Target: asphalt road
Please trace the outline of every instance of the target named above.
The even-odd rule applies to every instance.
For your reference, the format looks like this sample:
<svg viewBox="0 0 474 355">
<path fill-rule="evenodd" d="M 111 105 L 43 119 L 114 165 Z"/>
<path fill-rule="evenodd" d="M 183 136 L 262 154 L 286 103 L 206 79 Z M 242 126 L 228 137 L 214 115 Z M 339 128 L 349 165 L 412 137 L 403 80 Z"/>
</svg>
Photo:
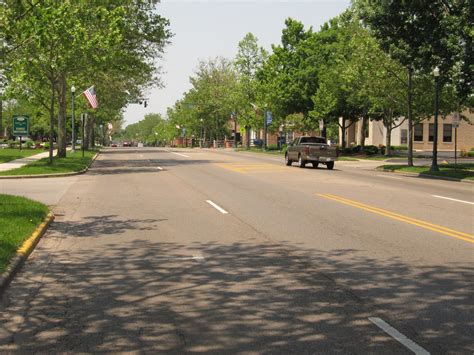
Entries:
<svg viewBox="0 0 474 355">
<path fill-rule="evenodd" d="M 474 185 L 402 176 L 371 170 L 381 162 L 337 162 L 334 170 L 286 167 L 279 157 L 241 152 L 188 149 L 125 149 L 109 149 L 99 156 L 89 173 L 78 177 L 61 179 L 0 180 L 0 192 L 21 194 L 34 197 L 52 205 L 57 217 L 21 272 L 3 295 L 0 310 L 0 352 L 112 352 L 135 351 L 151 352 L 276 353 L 411 353 L 474 353 L 474 224 Z"/>
</svg>

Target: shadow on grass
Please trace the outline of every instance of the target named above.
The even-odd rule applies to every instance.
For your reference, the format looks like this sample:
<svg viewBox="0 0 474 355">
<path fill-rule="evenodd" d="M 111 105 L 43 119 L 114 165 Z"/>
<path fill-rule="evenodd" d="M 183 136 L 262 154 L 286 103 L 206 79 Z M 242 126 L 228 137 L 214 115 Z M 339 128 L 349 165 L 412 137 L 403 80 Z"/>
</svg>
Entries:
<svg viewBox="0 0 474 355">
<path fill-rule="evenodd" d="M 133 220 L 118 220 L 114 214 L 86 219 L 86 223 L 70 222 L 55 222 L 49 238 L 66 237 L 73 241 L 77 238 L 89 238 L 88 243 L 71 243 L 72 253 L 37 253 L 31 266 L 4 299 L 0 320 L 0 350 L 15 350 L 25 352 L 123 352 L 129 351 L 182 353 L 187 352 L 236 353 L 242 352 L 261 353 L 403 353 L 407 351 L 366 320 L 368 316 L 377 316 L 377 307 L 347 286 L 366 284 L 384 300 L 383 311 L 396 319 L 399 313 L 406 310 L 404 299 L 415 300 L 417 311 L 403 321 L 423 323 L 425 331 L 423 337 L 395 321 L 395 326 L 405 334 L 434 352 L 454 351 L 472 353 L 473 305 L 472 268 L 456 264 L 437 267 L 412 267 L 395 258 L 383 261 L 358 257 L 357 250 L 347 249 L 324 252 L 248 240 L 227 244 L 216 241 L 190 243 L 164 242 L 157 238 L 139 239 L 139 230 L 159 231 L 161 219 Z M 327 275 L 332 270 L 351 270 L 357 277 L 343 287 Z M 137 238 L 120 242 L 111 240 L 131 231 L 137 234 Z M 393 300 L 386 293 L 396 295 Z M 20 309 L 21 317 L 14 316 Z"/>
</svg>

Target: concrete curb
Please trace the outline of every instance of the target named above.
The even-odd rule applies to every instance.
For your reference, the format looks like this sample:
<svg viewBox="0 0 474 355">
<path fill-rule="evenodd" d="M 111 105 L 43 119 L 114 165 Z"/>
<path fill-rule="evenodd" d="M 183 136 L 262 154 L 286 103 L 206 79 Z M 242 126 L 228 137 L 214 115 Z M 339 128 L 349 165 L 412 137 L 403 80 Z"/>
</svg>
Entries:
<svg viewBox="0 0 474 355">
<path fill-rule="evenodd" d="M 462 179 L 438 176 L 420 173 L 418 173 L 402 172 L 397 170 L 389 169 L 376 168 L 377 171 L 390 173 L 394 173 L 405 176 L 417 177 L 430 178 L 428 179 L 441 180 L 450 181 L 461 182 L 465 183 L 474 184 L 474 180 Z"/>
<path fill-rule="evenodd" d="M 97 152 L 92 159 L 89 165 L 89 166 L 82 170 L 77 172 L 63 173 L 48 174 L 26 175 L 18 175 L 0 176 L 0 180 L 3 179 L 18 179 L 39 178 L 46 178 L 61 177 L 65 177 L 83 174 L 88 171 L 90 167 L 100 153 L 101 152 Z"/>
<path fill-rule="evenodd" d="M 36 229 L 32 234 L 22 245 L 17 251 L 15 256 L 12 259 L 4 272 L 0 276 L 0 293 L 1 295 L 6 288 L 13 279 L 16 273 L 20 270 L 22 266 L 36 246 L 39 241 L 46 231 L 51 223 L 54 219 L 54 215 L 51 211 L 43 221 Z"/>
</svg>

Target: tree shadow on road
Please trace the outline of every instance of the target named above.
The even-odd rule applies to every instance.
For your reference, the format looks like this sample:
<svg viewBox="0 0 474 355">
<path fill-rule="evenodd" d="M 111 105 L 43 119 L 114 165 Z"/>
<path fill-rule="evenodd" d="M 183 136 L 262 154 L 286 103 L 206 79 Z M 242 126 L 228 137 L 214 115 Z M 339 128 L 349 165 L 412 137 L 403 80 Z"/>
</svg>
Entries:
<svg viewBox="0 0 474 355">
<path fill-rule="evenodd" d="M 83 226 L 73 222 L 56 223 L 54 230 L 72 238 L 87 238 L 98 233 L 103 235 L 100 241 L 91 239 L 91 244 L 78 246 L 72 253 L 39 253 L 6 294 L 0 319 L 0 351 L 17 350 L 24 352 L 118 352 L 131 351 L 184 353 L 189 352 L 236 353 L 240 352 L 271 353 L 368 353 L 402 353 L 407 351 L 366 319 L 371 316 L 380 316 L 395 323 L 406 335 L 422 344 L 430 340 L 430 351 L 444 352 L 443 344 L 457 343 L 457 351 L 472 352 L 472 290 L 469 284 L 472 268 L 461 265 L 413 269 L 396 258 L 385 262 L 359 257 L 356 250 L 335 250 L 330 253 L 314 250 L 301 250 L 288 243 L 274 244 L 245 238 L 240 242 L 227 244 L 218 241 L 198 242 L 186 245 L 175 242 L 152 241 L 138 238 L 124 243 L 113 243 L 103 236 L 120 234 L 148 223 L 153 230 L 160 220 L 128 220 L 118 223 L 112 215 L 100 219 L 91 219 Z M 382 300 L 390 292 L 396 292 L 399 300 L 417 300 L 416 311 L 411 320 L 423 322 L 429 328 L 423 336 L 397 323 L 397 314 L 405 309 L 405 303 L 387 300 L 385 304 L 374 305 L 363 293 L 354 292 L 351 287 L 363 283 L 379 289 Z M 446 314 L 467 312 L 465 324 L 446 321 L 443 325 L 435 324 L 436 310 L 445 309 Z M 361 277 L 349 282 L 339 282 L 332 276 L 336 271 L 348 269 Z M 387 319 L 386 313 L 392 314 L 392 319 Z"/>
</svg>

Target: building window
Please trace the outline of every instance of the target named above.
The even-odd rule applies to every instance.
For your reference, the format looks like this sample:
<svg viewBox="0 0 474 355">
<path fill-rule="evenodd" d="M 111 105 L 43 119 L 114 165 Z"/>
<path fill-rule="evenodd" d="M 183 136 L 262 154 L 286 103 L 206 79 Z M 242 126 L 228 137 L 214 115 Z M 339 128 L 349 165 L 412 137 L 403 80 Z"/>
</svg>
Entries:
<svg viewBox="0 0 474 355">
<path fill-rule="evenodd" d="M 443 142 L 452 142 L 452 124 L 443 124 Z"/>
<path fill-rule="evenodd" d="M 429 142 L 433 142 L 434 140 L 434 126 L 435 128 L 434 124 L 431 124 L 430 122 L 429 127 Z"/>
<path fill-rule="evenodd" d="M 414 141 L 423 141 L 423 124 L 421 123 L 417 123 L 419 124 L 415 124 L 414 129 Z"/>
<path fill-rule="evenodd" d="M 401 144 L 407 144 L 407 138 L 408 134 L 407 133 L 407 129 L 401 129 L 400 145 Z"/>
</svg>

